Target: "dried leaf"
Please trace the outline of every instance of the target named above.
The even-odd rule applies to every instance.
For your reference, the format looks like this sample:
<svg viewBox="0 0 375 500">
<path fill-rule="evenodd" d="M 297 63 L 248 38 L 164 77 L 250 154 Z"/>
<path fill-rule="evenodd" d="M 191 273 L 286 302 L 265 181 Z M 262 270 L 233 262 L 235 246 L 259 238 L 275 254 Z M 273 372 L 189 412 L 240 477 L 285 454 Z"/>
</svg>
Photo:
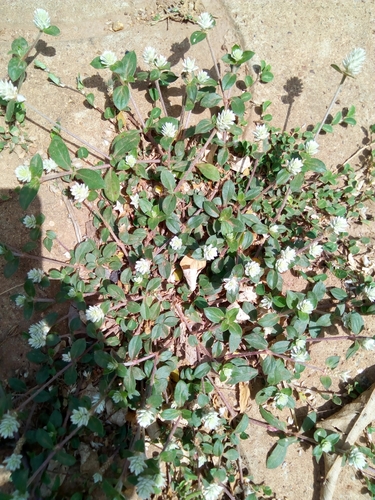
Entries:
<svg viewBox="0 0 375 500">
<path fill-rule="evenodd" d="M 196 289 L 198 276 L 203 269 L 205 268 L 206 264 L 206 260 L 198 260 L 194 259 L 188 255 L 184 256 L 180 263 L 183 273 L 188 285 L 190 290 L 193 291 Z"/>
<path fill-rule="evenodd" d="M 250 392 L 249 383 L 247 382 L 239 382 L 239 409 L 240 413 L 245 413 L 248 408 L 250 399 Z"/>
<path fill-rule="evenodd" d="M 251 162 L 249 157 L 247 156 L 243 158 L 241 158 L 231 166 L 231 170 L 233 170 L 245 176 L 249 175 L 250 171 Z"/>
</svg>

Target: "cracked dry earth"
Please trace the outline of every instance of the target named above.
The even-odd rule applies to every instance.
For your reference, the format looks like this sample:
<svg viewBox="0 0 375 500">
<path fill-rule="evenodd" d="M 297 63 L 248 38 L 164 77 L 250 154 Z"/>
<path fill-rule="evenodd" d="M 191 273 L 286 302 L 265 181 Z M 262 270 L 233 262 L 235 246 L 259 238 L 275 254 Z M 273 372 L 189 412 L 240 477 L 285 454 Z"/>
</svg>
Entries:
<svg viewBox="0 0 375 500">
<path fill-rule="evenodd" d="M 62 31 L 58 38 L 44 36 L 37 46 L 37 59 L 45 63 L 65 84 L 74 88 L 77 75 L 81 76 L 87 93 L 93 92 L 100 108 L 107 106 L 104 77 L 89 65 L 90 61 L 105 50 L 112 50 L 118 54 L 134 49 L 138 54 L 150 43 L 180 69 L 184 56 L 194 57 L 200 67 L 211 70 L 204 44 L 189 47 L 188 39 L 193 29 L 187 17 L 206 10 L 217 16 L 217 27 L 212 41 L 217 55 L 236 42 L 255 52 L 254 65 L 264 59 L 271 64 L 276 79 L 271 84 L 258 87 L 254 96 L 255 101 L 271 100 L 275 126 L 284 127 L 307 126 L 320 120 L 337 85 L 337 75 L 330 67 L 330 63 L 339 63 L 353 47 L 364 47 L 369 59 L 360 77 L 349 82 L 337 99 L 335 111 L 355 104 L 358 124 L 355 128 L 339 128 L 334 135 L 320 136 L 321 158 L 332 170 L 368 144 L 368 126 L 375 122 L 375 89 L 373 84 L 375 7 L 371 0 L 312 0 L 273 2 L 269 0 L 211 0 L 185 3 L 135 0 L 126 2 L 117 0 L 105 3 L 101 1 L 21 1 L 11 0 L 0 5 L 0 66 L 4 75 L 8 59 L 7 53 L 13 39 L 23 35 L 29 42 L 36 35 L 32 23 L 33 11 L 38 7 L 45 8 Z M 253 425 L 248 430 L 249 438 L 243 445 L 243 463 L 253 476 L 255 482 L 270 485 L 277 500 L 318 499 L 325 469 L 312 458 L 312 447 L 303 444 L 291 446 L 281 467 L 275 470 L 266 470 L 265 457 L 277 439 L 263 428 Z M 23 90 L 29 103 L 101 150 L 107 151 L 116 130 L 94 110 L 84 105 L 84 96 L 67 88 L 58 88 L 47 79 L 47 75 L 30 64 Z M 51 125 L 30 110 L 22 133 L 28 138 L 29 152 L 18 147 L 11 153 L 6 148 L 0 155 L 1 193 L 10 199 L 0 203 L 0 224 L 2 239 L 17 248 L 22 246 L 28 235 L 19 222 L 22 216 L 14 190 L 17 184 L 13 169 L 39 151 L 44 156 L 48 146 Z M 19 272 L 10 280 L 0 279 L 0 377 L 2 381 L 16 374 L 32 377 L 33 368 L 26 359 L 27 345 L 20 332 L 28 326 L 20 312 L 9 302 L 9 296 L 21 290 L 25 272 L 36 265 L 36 261 L 23 260 Z M 59 183 L 44 184 L 28 213 L 45 213 L 44 230 L 54 229 L 63 245 L 55 244 L 50 254 L 40 243 L 39 255 L 66 261 L 66 248 L 71 248 L 92 229 L 89 215 L 65 203 Z M 324 368 L 327 355 L 341 356 L 338 372 L 347 371 L 365 386 L 370 386 L 375 380 L 373 353 L 362 351 L 346 362 L 345 353 L 348 346 L 338 342 L 321 342 L 311 346 L 311 365 Z M 307 369 L 295 390 L 299 397 L 295 414 L 283 413 L 279 415 L 298 427 L 308 411 L 315 409 L 322 420 L 336 410 L 319 395 L 321 372 Z M 360 475 L 348 467 L 342 471 L 334 500 L 353 500 L 370 498 Z M 252 384 L 240 387 L 238 393 L 228 393 L 228 397 L 254 418 L 261 418 L 253 398 L 259 388 Z M 353 238 L 368 236 L 374 241 L 374 207 L 369 203 L 368 225 L 351 226 Z M 363 149 L 349 162 L 361 173 L 369 152 Z M 168 101 L 168 112 L 172 115 L 179 112 L 180 95 L 178 91 Z M 301 290 L 300 280 L 290 273 L 286 285 L 288 289 Z M 64 135 L 72 155 L 80 145 L 76 140 Z M 367 317 L 365 334 L 374 335 L 374 318 Z M 180 15 L 166 15 L 175 4 L 185 5 Z M 332 390 L 344 391 L 344 386 L 334 374 Z M 340 335 L 342 329 L 333 325 L 323 335 Z M 143 113 L 149 109 L 150 103 L 144 101 L 140 106 Z M 248 117 L 251 127 L 258 117 L 255 113 Z M 47 270 L 54 265 L 45 260 L 42 267 Z M 151 20 L 156 14 L 162 21 L 152 24 Z M 332 279 L 329 285 L 339 285 Z M 366 256 L 374 260 L 372 252 Z"/>
</svg>

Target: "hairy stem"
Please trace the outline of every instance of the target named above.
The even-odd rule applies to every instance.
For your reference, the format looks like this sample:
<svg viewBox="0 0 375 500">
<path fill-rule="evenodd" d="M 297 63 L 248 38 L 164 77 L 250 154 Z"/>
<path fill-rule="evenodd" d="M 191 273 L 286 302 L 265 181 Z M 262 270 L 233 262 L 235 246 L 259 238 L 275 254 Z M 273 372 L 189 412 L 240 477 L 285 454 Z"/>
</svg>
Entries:
<svg viewBox="0 0 375 500">
<path fill-rule="evenodd" d="M 38 114 L 43 118 L 50 123 L 55 127 L 61 130 L 72 137 L 86 146 L 90 149 L 98 154 L 108 160 L 110 160 L 110 157 L 108 155 L 89 143 L 80 137 L 74 134 L 64 127 L 41 112 L 29 103 L 25 102 L 26 107 L 31 109 Z"/>
<path fill-rule="evenodd" d="M 165 116 L 168 116 L 165 104 L 161 91 L 160 85 L 158 80 L 156 80 L 155 83 L 155 85 L 157 89 L 159 94 L 159 98 L 163 111 L 163 112 Z"/>
<path fill-rule="evenodd" d="M 347 77 L 347 75 L 343 75 L 340 83 L 331 101 L 330 105 L 329 105 L 322 121 L 320 124 L 318 129 L 314 137 L 314 141 L 316 141 L 323 126 L 338 96 L 339 92 L 340 92 L 345 81 Z"/>
</svg>

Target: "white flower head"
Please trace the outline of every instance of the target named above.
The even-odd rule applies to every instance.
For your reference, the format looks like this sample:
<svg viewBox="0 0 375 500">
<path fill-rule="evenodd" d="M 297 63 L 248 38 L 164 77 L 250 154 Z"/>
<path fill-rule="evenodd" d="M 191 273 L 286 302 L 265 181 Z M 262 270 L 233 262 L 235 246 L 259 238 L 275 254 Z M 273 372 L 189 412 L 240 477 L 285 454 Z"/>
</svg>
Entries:
<svg viewBox="0 0 375 500">
<path fill-rule="evenodd" d="M 251 278 L 255 278 L 259 275 L 261 274 L 262 270 L 260 266 L 256 261 L 251 260 L 245 264 L 245 275 Z"/>
<path fill-rule="evenodd" d="M 277 260 L 275 264 L 275 270 L 276 268 L 277 272 L 282 273 L 286 272 L 289 268 L 290 261 L 289 263 L 289 261 L 282 258 L 281 258 Z"/>
<path fill-rule="evenodd" d="M 229 109 L 221 111 L 217 117 L 216 124 L 217 129 L 221 132 L 223 132 L 229 130 L 234 123 L 236 118 L 236 115 L 230 110 Z"/>
<path fill-rule="evenodd" d="M 366 350 L 371 350 L 371 351 L 375 350 L 375 340 L 372 338 L 365 338 L 367 339 L 362 340 L 361 345 L 362 343 L 362 347 Z"/>
<path fill-rule="evenodd" d="M 211 14 L 207 12 L 204 12 L 199 16 L 197 20 L 197 24 L 200 26 L 202 30 L 207 30 L 211 29 L 215 26 L 215 22 Z"/>
<path fill-rule="evenodd" d="M 16 102 L 21 102 L 25 101 L 25 97 L 19 94 L 18 95 L 18 90 L 10 81 L 4 80 L 0 80 L 0 98 L 1 98 L 6 101 L 14 100 L 14 99 L 18 101 Z"/>
<path fill-rule="evenodd" d="M 309 355 L 307 351 L 304 347 L 297 345 L 295 345 L 291 350 L 291 356 L 295 361 L 300 362 L 304 362 L 309 359 Z"/>
<path fill-rule="evenodd" d="M 312 140 L 310 140 L 306 142 L 304 146 L 305 150 L 305 152 L 311 156 L 312 156 L 318 153 L 319 151 L 319 145 L 316 141 Z"/>
<path fill-rule="evenodd" d="M 163 136 L 169 138 L 174 138 L 177 132 L 177 128 L 174 124 L 170 122 L 166 122 L 162 127 L 161 131 Z"/>
<path fill-rule="evenodd" d="M 141 410 L 137 410 L 136 415 L 137 422 L 141 427 L 145 428 L 152 424 L 152 423 L 156 421 L 156 416 L 154 411 L 150 409 L 139 409 Z"/>
<path fill-rule="evenodd" d="M 139 194 L 137 193 L 133 195 L 130 195 L 131 202 L 130 204 L 134 206 L 135 209 L 138 209 L 139 207 Z"/>
<path fill-rule="evenodd" d="M 102 397 L 99 392 L 97 392 L 91 396 L 91 401 L 93 408 L 95 405 L 95 413 L 97 413 L 99 414 L 103 412 L 105 407 L 105 397 Z"/>
<path fill-rule="evenodd" d="M 208 261 L 214 260 L 217 257 L 218 253 L 218 249 L 211 244 L 207 245 L 206 244 L 203 248 L 203 258 Z"/>
<path fill-rule="evenodd" d="M 317 258 L 321 255 L 323 251 L 323 247 L 316 242 L 310 246 L 310 247 L 308 251 L 311 256 L 315 258 Z"/>
<path fill-rule="evenodd" d="M 77 297 L 76 296 L 76 290 L 74 288 L 70 288 L 67 295 L 71 298 Z"/>
<path fill-rule="evenodd" d="M 297 304 L 297 309 L 304 313 L 309 314 L 313 313 L 314 307 L 310 300 L 306 299 L 304 299 Z"/>
<path fill-rule="evenodd" d="M 199 69 L 197 65 L 196 67 L 196 63 L 195 59 L 192 59 L 188 57 L 184 59 L 183 64 L 183 72 L 190 73 L 195 71 Z"/>
<path fill-rule="evenodd" d="M 170 242 L 170 248 L 171 246 L 172 250 L 177 251 L 181 249 L 182 247 L 182 241 L 179 237 L 175 236 L 174 236 Z"/>
<path fill-rule="evenodd" d="M 150 273 L 151 264 L 150 260 L 143 258 L 135 262 L 135 271 L 142 275 L 146 275 Z"/>
<path fill-rule="evenodd" d="M 29 279 L 34 283 L 39 283 L 41 282 L 43 277 L 44 277 L 44 272 L 42 269 L 32 268 L 27 274 L 28 279 Z"/>
<path fill-rule="evenodd" d="M 104 51 L 100 56 L 100 61 L 105 67 L 109 67 L 116 63 L 117 61 L 117 57 L 114 52 L 110 51 Z"/>
<path fill-rule="evenodd" d="M 340 233 L 347 232 L 349 226 L 347 221 L 344 217 L 338 216 L 337 217 L 333 217 L 330 221 L 329 225 L 332 229 L 335 234 L 339 235 Z"/>
<path fill-rule="evenodd" d="M 22 294 L 19 294 L 15 299 L 15 303 L 17 307 L 23 307 L 25 304 L 26 300 L 26 296 Z"/>
<path fill-rule="evenodd" d="M 15 174 L 17 178 L 20 182 L 24 182 L 26 183 L 31 181 L 32 175 L 29 166 L 25 165 L 19 165 L 15 170 Z"/>
<path fill-rule="evenodd" d="M 280 252 L 281 258 L 282 259 L 288 262 L 288 264 L 294 261 L 296 257 L 296 251 L 292 248 L 288 246 L 288 247 Z"/>
<path fill-rule="evenodd" d="M 199 85 L 203 85 L 207 83 L 207 82 L 210 78 L 207 72 L 203 70 L 200 70 L 197 75 L 197 80 Z"/>
<path fill-rule="evenodd" d="M 275 405 L 278 409 L 282 409 L 287 405 L 288 401 L 288 395 L 284 393 L 280 392 L 275 395 L 274 400 Z"/>
<path fill-rule="evenodd" d="M 374 302 L 375 300 L 375 284 L 371 284 L 371 285 L 365 287 L 364 289 L 364 293 L 367 298 L 372 302 Z"/>
<path fill-rule="evenodd" d="M 265 309 L 271 309 L 273 308 L 273 304 L 272 299 L 271 297 L 265 296 L 260 302 L 260 306 Z"/>
<path fill-rule="evenodd" d="M 142 476 L 138 478 L 137 488 L 137 492 L 138 496 L 142 499 L 148 499 L 154 492 L 155 487 L 155 483 L 152 477 L 148 476 Z"/>
<path fill-rule="evenodd" d="M 31 229 L 35 228 L 37 224 L 36 223 L 36 219 L 34 215 L 28 216 L 30 215 L 26 215 L 23 220 L 23 224 L 24 224 L 26 228 Z"/>
<path fill-rule="evenodd" d="M 204 487 L 202 492 L 204 499 L 205 500 L 217 500 L 222 492 L 224 488 L 216 483 L 212 483 L 206 487 Z"/>
<path fill-rule="evenodd" d="M 229 292 L 237 292 L 239 288 L 239 282 L 237 277 L 233 276 L 234 277 L 224 279 L 223 281 L 225 282 L 224 288 Z"/>
<path fill-rule="evenodd" d="M 20 424 L 17 420 L 16 416 L 8 411 L 2 418 L 0 422 L 0 436 L 3 438 L 13 438 L 14 434 L 19 430 Z"/>
<path fill-rule="evenodd" d="M 271 233 L 278 234 L 279 230 L 279 226 L 275 224 L 274 224 L 268 228 Z"/>
<path fill-rule="evenodd" d="M 75 201 L 81 203 L 88 197 L 89 193 L 89 188 L 85 184 L 79 183 L 75 183 L 70 189 L 71 193 L 74 198 Z"/>
<path fill-rule="evenodd" d="M 63 353 L 62 355 L 62 359 L 63 361 L 68 363 L 71 362 L 71 353 L 70 351 L 66 353 Z"/>
<path fill-rule="evenodd" d="M 145 462 L 146 457 L 145 457 L 144 453 L 140 453 L 128 458 L 130 471 L 136 475 L 137 476 L 141 474 L 147 467 L 147 465 Z"/>
<path fill-rule="evenodd" d="M 237 48 L 233 50 L 232 49 L 231 56 L 236 62 L 240 61 L 243 56 L 243 51 L 239 48 Z"/>
<path fill-rule="evenodd" d="M 154 483 L 157 488 L 161 489 L 165 486 L 166 482 L 166 479 L 164 474 L 163 473 L 159 473 L 152 476 Z"/>
<path fill-rule="evenodd" d="M 334 450 L 334 446 L 331 441 L 325 439 L 320 443 L 321 449 L 324 453 L 329 453 L 333 451 Z"/>
<path fill-rule="evenodd" d="M 292 160 L 288 160 L 287 163 L 286 168 L 290 174 L 291 173 L 292 175 L 296 175 L 301 172 L 303 165 L 303 161 L 298 158 L 293 158 Z"/>
<path fill-rule="evenodd" d="M 47 11 L 41 8 L 39 8 L 34 11 L 34 17 L 33 21 L 37 28 L 41 31 L 50 27 L 50 19 L 49 15 Z"/>
<path fill-rule="evenodd" d="M 349 76 L 354 77 L 359 74 L 365 61 L 366 57 L 366 53 L 364 49 L 360 48 L 356 48 L 350 52 L 342 62 L 345 72 L 345 74 Z"/>
<path fill-rule="evenodd" d="M 86 315 L 86 320 L 95 323 L 97 323 L 103 320 L 105 315 L 103 311 L 99 305 L 92 305 L 86 310 L 85 317 Z"/>
<path fill-rule="evenodd" d="M 20 468 L 21 465 L 22 455 L 13 453 L 13 454 L 5 459 L 4 460 L 4 464 L 6 464 L 5 469 L 12 472 Z"/>
<path fill-rule="evenodd" d="M 103 478 L 101 474 L 96 472 L 97 473 L 94 473 L 92 477 L 93 477 L 94 484 L 95 483 L 102 482 Z"/>
<path fill-rule="evenodd" d="M 120 391 L 116 390 L 112 396 L 112 400 L 116 403 L 120 403 L 119 402 L 123 401 L 123 397 Z"/>
<path fill-rule="evenodd" d="M 211 431 L 218 428 L 221 424 L 221 420 L 219 415 L 216 411 L 212 410 L 210 410 L 207 414 L 203 416 L 202 421 L 204 425 L 204 426 L 207 430 Z"/>
<path fill-rule="evenodd" d="M 50 158 L 48 158 L 43 160 L 43 168 L 46 173 L 50 173 L 58 170 L 58 166 L 54 160 Z"/>
<path fill-rule="evenodd" d="M 22 492 L 18 490 L 15 490 L 12 495 L 11 500 L 28 500 L 29 496 L 30 495 L 26 492 Z"/>
<path fill-rule="evenodd" d="M 138 284 L 138 285 L 142 283 L 143 279 L 143 276 L 141 275 L 137 276 L 136 275 L 133 279 L 134 283 Z"/>
<path fill-rule="evenodd" d="M 78 426 L 79 427 L 83 426 L 87 426 L 89 421 L 90 415 L 89 411 L 84 407 L 79 407 L 78 409 L 74 409 L 70 418 L 72 423 Z"/>
<path fill-rule="evenodd" d="M 46 346 L 46 341 L 47 335 L 50 329 L 50 327 L 43 320 L 39 322 L 30 326 L 29 331 L 30 338 L 27 340 L 30 346 L 36 349 Z"/>
<path fill-rule="evenodd" d="M 162 70 L 166 69 L 168 62 L 166 57 L 162 55 L 158 55 L 154 60 L 154 64 L 157 69 Z"/>
<path fill-rule="evenodd" d="M 354 467 L 358 470 L 360 470 L 364 469 L 368 466 L 367 464 L 365 455 L 361 452 L 359 450 L 356 446 L 350 452 L 349 456 L 348 457 L 348 463 Z"/>
<path fill-rule="evenodd" d="M 266 124 L 258 124 L 256 127 L 255 131 L 253 131 L 254 139 L 255 141 L 259 141 L 267 139 L 269 133 Z"/>
<path fill-rule="evenodd" d="M 125 161 L 128 166 L 132 168 L 136 165 L 137 161 L 137 158 L 130 154 L 125 157 Z"/>
<path fill-rule="evenodd" d="M 152 66 L 157 55 L 156 51 L 153 47 L 149 46 L 145 48 L 143 54 L 143 58 L 144 62 L 150 66 Z"/>
</svg>

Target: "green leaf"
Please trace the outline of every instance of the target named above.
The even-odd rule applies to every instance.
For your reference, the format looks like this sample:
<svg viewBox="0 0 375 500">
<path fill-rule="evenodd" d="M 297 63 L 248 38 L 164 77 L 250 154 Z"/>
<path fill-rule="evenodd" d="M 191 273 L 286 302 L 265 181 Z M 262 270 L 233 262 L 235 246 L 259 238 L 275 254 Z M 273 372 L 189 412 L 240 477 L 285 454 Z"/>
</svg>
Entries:
<svg viewBox="0 0 375 500">
<path fill-rule="evenodd" d="M 211 201 L 204 201 L 203 206 L 205 212 L 209 215 L 214 218 L 218 218 L 220 216 L 220 212 L 216 205 Z"/>
<path fill-rule="evenodd" d="M 278 323 L 280 319 L 278 314 L 276 313 L 268 313 L 258 320 L 258 324 L 264 328 L 269 327 L 271 327 Z"/>
<path fill-rule="evenodd" d="M 111 70 L 115 73 L 119 74 L 122 78 L 122 79 L 126 81 L 133 80 L 134 75 L 137 65 L 137 59 L 136 55 L 134 51 L 128 51 L 122 59 L 122 60 L 118 61 L 113 65 L 111 66 Z"/>
<path fill-rule="evenodd" d="M 320 380 L 324 388 L 327 390 L 331 387 L 332 383 L 332 379 L 328 376 L 322 376 L 321 375 Z"/>
<path fill-rule="evenodd" d="M 135 335 L 137 336 L 133 336 L 128 345 L 128 353 L 131 360 L 135 359 L 139 353 L 142 347 L 142 341 L 140 335 Z"/>
<path fill-rule="evenodd" d="M 182 407 L 188 399 L 189 397 L 189 390 L 188 386 L 183 380 L 179 380 L 177 384 L 176 385 L 174 393 L 174 400 L 177 405 L 177 406 Z"/>
<path fill-rule="evenodd" d="M 105 187 L 105 184 L 103 179 L 101 176 L 100 172 L 89 169 L 83 168 L 79 169 L 75 175 L 75 178 L 83 181 L 91 191 L 92 190 L 101 189 Z"/>
<path fill-rule="evenodd" d="M 113 93 L 113 102 L 117 109 L 120 110 L 124 110 L 127 106 L 130 99 L 130 94 L 129 89 L 127 84 L 120 86 L 115 88 L 114 92 Z"/>
<path fill-rule="evenodd" d="M 109 286 L 108 284 L 107 290 L 108 294 L 116 300 L 119 301 L 124 301 L 126 300 L 124 292 L 120 287 L 114 284 L 110 284 Z"/>
<path fill-rule="evenodd" d="M 284 168 L 278 172 L 278 173 L 276 177 L 276 185 L 281 185 L 286 184 L 291 177 L 291 174 Z"/>
<path fill-rule="evenodd" d="M 92 106 L 94 106 L 94 103 L 95 97 L 93 93 L 90 93 L 86 95 L 86 99 L 88 103 Z"/>
<path fill-rule="evenodd" d="M 103 425 L 101 421 L 95 416 L 91 416 L 88 423 L 88 428 L 93 432 L 97 434 L 101 437 L 103 437 L 105 434 Z"/>
<path fill-rule="evenodd" d="M 249 417 L 245 414 L 244 413 L 240 421 L 237 425 L 233 432 L 236 434 L 240 434 L 244 432 L 245 432 L 248 427 L 249 423 Z"/>
<path fill-rule="evenodd" d="M 364 327 L 364 321 L 362 317 L 359 313 L 355 312 L 351 312 L 353 313 L 348 314 L 347 320 L 348 326 L 349 326 L 351 331 L 356 335 L 360 333 Z"/>
<path fill-rule="evenodd" d="M 27 63 L 23 60 L 17 57 L 14 57 L 9 61 L 8 66 L 8 74 L 13 83 L 14 82 L 20 78 L 21 76 L 25 71 L 27 67 Z"/>
<path fill-rule="evenodd" d="M 207 318 L 208 319 L 214 323 L 220 323 L 225 317 L 225 313 L 220 309 L 216 307 L 208 307 L 204 309 L 204 313 Z"/>
<path fill-rule="evenodd" d="M 119 197 L 120 193 L 120 182 L 118 177 L 114 170 L 110 169 L 109 169 L 104 179 L 105 184 L 104 191 L 105 195 L 110 201 L 115 202 L 116 202 Z"/>
<path fill-rule="evenodd" d="M 170 408 L 161 412 L 161 417 L 166 420 L 175 420 L 180 416 L 180 412 L 179 410 Z"/>
<path fill-rule="evenodd" d="M 44 448 L 49 449 L 53 449 L 54 445 L 53 441 L 48 432 L 43 429 L 39 428 L 36 432 L 36 439 L 38 443 L 39 444 Z"/>
<path fill-rule="evenodd" d="M 81 356 L 85 350 L 86 348 L 86 339 L 85 341 L 84 337 L 73 342 L 70 353 L 71 353 L 71 359 L 75 359 Z"/>
<path fill-rule="evenodd" d="M 315 158 L 306 158 L 304 161 L 304 167 L 308 169 L 309 170 L 319 173 L 323 173 L 327 171 L 325 164 L 320 160 Z"/>
<path fill-rule="evenodd" d="M 290 437 L 288 438 L 284 438 L 279 440 L 267 460 L 266 465 L 267 469 L 274 469 L 281 465 L 285 458 L 288 446 L 298 441 L 296 437 Z"/>
<path fill-rule="evenodd" d="M 229 89 L 235 84 L 236 80 L 236 74 L 232 73 L 226 73 L 222 79 L 222 87 L 224 91 Z"/>
<path fill-rule="evenodd" d="M 177 199 L 176 195 L 168 195 L 162 202 L 162 209 L 164 213 L 168 216 L 172 215 L 176 207 L 177 203 Z"/>
<path fill-rule="evenodd" d="M 40 180 L 36 177 L 32 178 L 30 182 L 24 185 L 21 189 L 19 196 L 19 202 L 22 209 L 26 210 L 35 198 L 36 197 L 40 187 Z"/>
<path fill-rule="evenodd" d="M 43 32 L 52 36 L 58 36 L 60 33 L 60 31 L 58 27 L 54 26 L 49 26 L 49 27 L 44 29 Z"/>
<path fill-rule="evenodd" d="M 261 73 L 261 75 L 260 80 L 264 83 L 268 83 L 272 81 L 274 77 L 274 75 L 269 71 L 265 71 Z"/>
<path fill-rule="evenodd" d="M 273 427 L 282 431 L 285 431 L 286 427 L 286 424 L 275 417 L 261 406 L 260 405 L 259 410 L 260 412 L 265 421 Z"/>
<path fill-rule="evenodd" d="M 231 332 L 229 338 L 229 351 L 232 353 L 236 351 L 241 343 L 242 338 L 242 334 L 240 334 L 237 332 Z"/>
<path fill-rule="evenodd" d="M 221 102 L 222 98 L 221 96 L 216 93 L 212 92 L 214 93 L 206 93 L 200 102 L 201 106 L 206 108 L 210 108 L 216 106 Z"/>
<path fill-rule="evenodd" d="M 220 179 L 220 174 L 218 170 L 214 165 L 207 163 L 202 163 L 197 165 L 197 167 L 204 177 L 217 183 Z"/>
<path fill-rule="evenodd" d="M 238 116 L 243 116 L 245 112 L 245 105 L 243 99 L 238 97 L 234 97 L 231 101 L 231 110 Z"/>
<path fill-rule="evenodd" d="M 331 288 L 329 291 L 333 297 L 340 301 L 345 300 L 347 297 L 347 293 L 343 290 L 339 288 Z"/>
<path fill-rule="evenodd" d="M 63 451 L 58 451 L 55 456 L 57 461 L 63 465 L 68 466 L 73 466 L 76 462 L 76 460 L 74 456 L 67 453 Z"/>
<path fill-rule="evenodd" d="M 116 136 L 112 143 L 112 148 L 114 156 L 118 160 L 124 157 L 130 151 L 137 148 L 140 141 L 140 133 L 136 130 L 131 130 L 122 133 Z"/>
<path fill-rule="evenodd" d="M 214 126 L 211 119 L 203 119 L 196 125 L 195 130 L 195 134 L 201 134 L 209 132 L 213 129 Z"/>
<path fill-rule="evenodd" d="M 22 37 L 16 39 L 14 39 L 11 45 L 12 53 L 17 56 L 21 58 L 26 54 L 29 48 L 27 41 Z"/>
<path fill-rule="evenodd" d="M 48 149 L 49 156 L 64 170 L 70 170 L 71 165 L 71 161 L 68 149 L 62 139 L 58 136 L 54 136 L 52 140 Z"/>
<path fill-rule="evenodd" d="M 194 45 L 204 40 L 206 37 L 207 36 L 205 32 L 203 31 L 196 31 L 192 33 L 190 37 L 190 41 L 191 45 Z"/>
<path fill-rule="evenodd" d="M 315 426 L 317 419 L 317 413 L 314 411 L 312 412 L 306 416 L 302 424 L 301 428 L 301 432 L 305 433 L 306 432 L 310 430 Z"/>
<path fill-rule="evenodd" d="M 12 260 L 6 263 L 3 269 L 3 273 L 5 278 L 10 278 L 18 269 L 20 261 L 19 257 L 14 257 Z"/>
<path fill-rule="evenodd" d="M 201 379 L 209 373 L 211 369 L 209 363 L 205 362 L 197 366 L 195 370 L 194 371 L 194 378 Z"/>
<path fill-rule="evenodd" d="M 222 188 L 222 194 L 223 204 L 224 206 L 228 205 L 229 201 L 230 201 L 234 198 L 235 194 L 235 187 L 234 183 L 230 180 L 229 180 L 224 183 L 224 184 Z"/>
<path fill-rule="evenodd" d="M 8 102 L 6 106 L 6 110 L 5 121 L 8 122 L 12 121 L 15 109 L 15 107 L 16 101 L 13 99 Z"/>
<path fill-rule="evenodd" d="M 161 173 L 160 177 L 162 185 L 170 192 L 173 192 L 176 186 L 176 182 L 174 177 L 172 173 L 171 172 L 167 170 L 163 170 Z"/>
<path fill-rule="evenodd" d="M 328 368 L 329 367 L 331 369 L 335 369 L 338 365 L 340 361 L 340 357 L 338 356 L 328 356 L 325 362 Z"/>
</svg>

